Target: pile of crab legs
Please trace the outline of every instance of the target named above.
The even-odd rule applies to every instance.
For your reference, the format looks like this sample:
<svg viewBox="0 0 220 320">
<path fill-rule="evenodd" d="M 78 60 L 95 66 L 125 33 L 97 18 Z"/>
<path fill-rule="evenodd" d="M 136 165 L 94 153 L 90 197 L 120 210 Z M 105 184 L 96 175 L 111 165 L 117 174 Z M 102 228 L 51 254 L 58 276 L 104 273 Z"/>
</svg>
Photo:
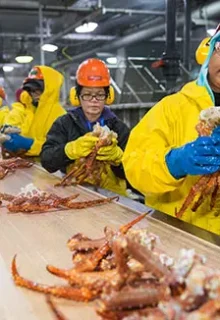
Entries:
<svg viewBox="0 0 220 320">
<path fill-rule="evenodd" d="M 131 227 L 143 219 L 147 215 L 145 214 L 119 228 L 116 232 L 107 227 L 104 230 L 105 234 L 103 238 L 93 240 L 82 234 L 76 234 L 66 243 L 73 254 L 73 267 L 68 270 L 48 265 L 47 270 L 51 273 L 68 281 L 69 286 L 47 286 L 26 279 L 18 273 L 15 256 L 12 262 L 12 275 L 15 284 L 47 295 L 47 301 L 57 320 L 66 320 L 65 316 L 58 310 L 51 297 L 55 296 L 72 300 L 85 302 L 96 300 L 97 304 L 96 312 L 103 319 L 120 320 L 137 320 L 141 319 L 162 320 L 216 320 L 220 318 L 220 272 L 206 266 L 204 257 L 197 254 L 193 249 L 180 251 L 180 255 L 176 262 L 170 257 L 160 250 L 158 244 L 158 237 L 144 229 L 131 230 Z"/>
<path fill-rule="evenodd" d="M 17 168 L 28 168 L 32 166 L 33 164 L 33 163 L 27 160 L 23 159 L 19 157 L 15 157 L 17 158 L 12 158 L 8 159 L 0 160 L 0 179 L 2 179 L 7 175 L 10 173 L 14 173 Z"/>
<path fill-rule="evenodd" d="M 86 157 L 76 159 L 72 168 L 68 174 L 60 181 L 62 182 L 57 183 L 56 186 L 68 186 L 73 184 L 81 184 L 87 179 L 94 182 L 94 186 L 100 186 L 102 172 L 105 172 L 106 161 L 100 161 L 96 159 L 98 151 L 101 147 L 111 145 L 113 137 L 117 139 L 117 134 L 112 131 L 105 131 L 105 127 L 101 127 L 98 122 L 94 127 L 94 131 L 90 133 L 91 135 L 99 138 L 99 139 L 89 155 Z M 108 164 L 114 165 L 114 163 L 108 162 Z"/>
<path fill-rule="evenodd" d="M 218 195 L 219 197 L 220 183 L 220 172 L 215 173 L 206 175 L 202 175 L 198 180 L 191 188 L 188 195 L 179 210 L 175 210 L 175 214 L 177 218 L 181 218 L 186 210 L 191 206 L 191 211 L 196 212 L 209 195 L 210 197 L 210 210 L 212 210 L 215 206 Z M 215 128 L 220 125 L 220 107 L 213 107 L 202 111 L 200 115 L 200 121 L 196 127 L 197 133 L 198 131 L 199 136 L 210 136 Z"/>
<path fill-rule="evenodd" d="M 71 209 L 82 209 L 95 206 L 106 204 L 111 202 L 114 200 L 118 200 L 118 196 L 107 198 L 102 198 L 93 200 L 85 201 L 80 201 L 76 202 L 72 200 L 76 199 L 80 194 L 74 194 L 70 196 L 66 197 L 61 197 L 53 193 L 49 193 L 41 191 L 37 191 L 37 192 L 30 194 L 21 193 L 16 196 L 9 194 L 4 193 L 0 193 L 0 205 L 2 205 L 3 201 L 9 202 L 6 207 L 12 213 L 16 213 L 18 212 L 30 214 L 37 213 L 42 213 L 50 211 L 55 209 L 59 210 L 64 209 L 66 210 Z"/>
</svg>

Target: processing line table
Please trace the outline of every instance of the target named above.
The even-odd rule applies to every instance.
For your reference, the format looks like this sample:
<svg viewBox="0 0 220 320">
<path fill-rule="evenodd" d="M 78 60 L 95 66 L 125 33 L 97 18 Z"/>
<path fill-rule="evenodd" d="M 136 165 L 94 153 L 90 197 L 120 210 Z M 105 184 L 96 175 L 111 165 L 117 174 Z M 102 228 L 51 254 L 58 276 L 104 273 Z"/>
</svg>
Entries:
<svg viewBox="0 0 220 320">
<path fill-rule="evenodd" d="M 45 296 L 14 285 L 11 277 L 10 266 L 13 256 L 17 253 L 17 266 L 21 275 L 34 281 L 50 285 L 63 285 L 67 282 L 48 273 L 45 268 L 48 263 L 61 268 L 71 268 L 71 254 L 66 245 L 67 240 L 73 235 L 80 232 L 92 238 L 97 238 L 103 236 L 103 229 L 107 225 L 115 230 L 120 226 L 128 222 L 141 213 L 148 211 L 148 207 L 121 196 L 119 202 L 113 202 L 105 205 L 77 210 L 73 209 L 37 214 L 8 213 L 7 207 L 0 207 L 0 320 L 53 320 L 54 317 L 46 303 Z M 188 225 L 178 220 L 153 210 L 147 217 L 138 224 L 135 228 L 147 228 L 160 237 L 162 249 L 175 258 L 181 248 L 194 248 L 197 252 L 206 255 L 209 265 L 218 269 L 220 255 L 219 238 L 205 231 Z M 96 192 L 80 186 L 75 187 L 55 188 L 54 184 L 60 179 L 48 173 L 37 164 L 32 167 L 27 169 L 19 169 L 13 174 L 0 181 L 0 192 L 16 194 L 27 184 L 32 183 L 40 189 L 50 192 L 54 192 L 62 196 L 67 196 L 73 193 L 81 193 L 75 201 L 80 201 L 96 199 L 105 195 L 113 195 L 100 189 Z M 100 318 L 95 314 L 94 303 L 82 303 L 53 298 L 58 308 L 71 320 L 95 320 Z"/>
</svg>

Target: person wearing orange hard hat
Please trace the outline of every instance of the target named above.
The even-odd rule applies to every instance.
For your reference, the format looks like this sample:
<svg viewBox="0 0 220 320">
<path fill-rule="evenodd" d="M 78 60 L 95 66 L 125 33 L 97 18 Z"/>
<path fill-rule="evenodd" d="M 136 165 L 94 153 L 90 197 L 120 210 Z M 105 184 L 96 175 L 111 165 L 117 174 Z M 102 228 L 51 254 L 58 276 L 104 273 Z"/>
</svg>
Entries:
<svg viewBox="0 0 220 320">
<path fill-rule="evenodd" d="M 25 150 L 27 156 L 39 156 L 43 143 L 45 142 L 47 133 L 56 119 L 66 113 L 65 109 L 60 105 L 59 100 L 60 91 L 63 81 L 63 77 L 59 72 L 52 68 L 47 66 L 34 66 L 31 70 L 27 78 L 24 80 L 23 85 L 17 92 L 17 101 L 12 105 L 12 109 L 4 120 L 4 124 L 16 127 L 21 130 L 21 134 L 11 134 L 11 139 L 3 144 L 4 148 L 7 150 L 15 153 L 20 150 Z"/>
<path fill-rule="evenodd" d="M 4 124 L 4 120 L 7 115 L 9 111 L 9 110 L 8 106 L 5 105 L 6 95 L 5 91 L 3 87 L 0 87 L 0 127 Z"/>
<path fill-rule="evenodd" d="M 220 27 L 219 25 L 214 36 L 201 44 L 197 51 L 197 57 L 202 65 L 198 78 L 194 81 L 185 84 L 179 92 L 165 97 L 150 110 L 132 130 L 122 160 L 126 176 L 131 185 L 145 196 L 145 203 L 151 207 L 175 217 L 175 211 L 179 211 L 189 193 L 195 191 L 191 189 L 199 179 L 201 175 L 208 175 L 220 171 L 220 126 L 214 129 L 212 135 L 208 137 L 199 137 L 196 128 L 202 111 L 214 106 L 220 106 Z M 199 227 L 220 235 L 220 193 L 216 192 L 217 199 L 214 207 L 210 208 L 210 197 L 206 196 L 205 200 L 196 211 L 192 206 L 188 207 L 181 219 Z"/>
<path fill-rule="evenodd" d="M 124 178 L 124 173 L 121 164 L 122 155 L 129 135 L 129 128 L 105 105 L 113 103 L 114 97 L 114 91 L 110 84 L 110 73 L 105 63 L 99 59 L 91 58 L 81 63 L 78 68 L 76 74 L 76 86 L 72 88 L 70 93 L 72 105 L 77 106 L 66 115 L 57 119 L 48 133 L 46 142 L 43 146 L 41 154 L 41 162 L 43 167 L 50 172 L 54 172 L 58 170 L 65 172 L 70 170 L 75 160 L 89 155 L 99 138 L 87 134 L 93 130 L 93 126 L 98 122 L 102 126 L 106 126 L 118 134 L 118 140 L 113 139 L 111 146 L 99 148 L 97 159 L 101 161 L 108 161 L 115 164 L 115 166 L 106 165 L 106 171 L 102 173 L 101 180 L 101 187 L 124 195 L 126 194 L 126 182 Z M 88 180 L 91 185 L 95 183 L 92 181 Z"/>
</svg>

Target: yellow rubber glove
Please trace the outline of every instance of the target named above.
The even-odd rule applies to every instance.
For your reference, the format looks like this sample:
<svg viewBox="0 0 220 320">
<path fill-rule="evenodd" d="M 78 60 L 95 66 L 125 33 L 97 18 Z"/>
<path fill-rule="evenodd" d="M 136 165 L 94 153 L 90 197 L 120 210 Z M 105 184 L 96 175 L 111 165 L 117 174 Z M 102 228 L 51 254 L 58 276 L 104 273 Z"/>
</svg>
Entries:
<svg viewBox="0 0 220 320">
<path fill-rule="evenodd" d="M 117 141 L 114 137 L 112 140 L 112 144 L 108 146 L 101 147 L 98 151 L 96 159 L 102 161 L 108 161 L 112 162 L 116 164 L 120 164 L 122 159 L 123 153 L 122 149 L 117 145 Z"/>
<path fill-rule="evenodd" d="M 88 156 L 91 152 L 98 140 L 98 138 L 87 134 L 79 138 L 74 141 L 68 142 L 65 147 L 65 153 L 69 159 L 73 160 L 84 157 Z"/>
</svg>

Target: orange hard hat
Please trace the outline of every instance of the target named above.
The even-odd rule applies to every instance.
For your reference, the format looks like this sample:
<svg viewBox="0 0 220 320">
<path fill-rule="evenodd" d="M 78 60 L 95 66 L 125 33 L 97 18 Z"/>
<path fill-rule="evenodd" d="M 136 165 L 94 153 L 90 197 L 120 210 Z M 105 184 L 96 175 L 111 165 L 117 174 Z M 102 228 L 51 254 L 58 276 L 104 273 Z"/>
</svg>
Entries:
<svg viewBox="0 0 220 320">
<path fill-rule="evenodd" d="M 6 95 L 5 91 L 3 87 L 0 87 L 0 96 L 4 101 L 6 99 Z"/>
<path fill-rule="evenodd" d="M 29 81 L 30 80 L 44 80 L 43 75 L 39 67 L 33 67 L 29 73 L 27 78 L 25 78 L 25 81 L 24 79 L 23 84 Z"/>
<path fill-rule="evenodd" d="M 101 60 L 93 58 L 86 60 L 80 64 L 77 70 L 76 75 L 76 80 L 78 84 L 82 86 L 93 87 L 106 87 L 110 85 L 110 73 L 108 68 L 105 63 Z"/>
<path fill-rule="evenodd" d="M 38 67 L 33 67 L 29 73 L 28 75 L 28 79 L 44 80 L 43 75 L 40 68 Z"/>
</svg>

